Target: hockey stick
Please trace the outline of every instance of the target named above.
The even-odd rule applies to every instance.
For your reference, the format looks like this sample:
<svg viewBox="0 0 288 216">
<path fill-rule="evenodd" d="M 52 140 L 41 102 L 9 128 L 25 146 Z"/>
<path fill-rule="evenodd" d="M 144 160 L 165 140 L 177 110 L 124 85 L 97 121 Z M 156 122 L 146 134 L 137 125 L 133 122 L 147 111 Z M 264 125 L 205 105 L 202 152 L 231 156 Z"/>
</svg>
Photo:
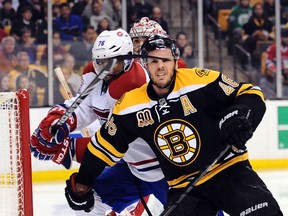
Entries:
<svg viewBox="0 0 288 216">
<path fill-rule="evenodd" d="M 200 171 L 198 177 L 196 177 L 192 180 L 190 182 L 183 194 L 170 206 L 169 206 L 159 215 L 162 216 L 169 216 L 173 210 L 177 207 L 188 194 L 196 185 L 202 177 L 206 175 L 211 168 L 213 166 L 227 153 L 230 148 L 235 149 L 235 146 L 227 144 L 225 148 L 222 150 L 220 152 L 216 158 L 208 165 L 201 170 Z M 246 116 L 246 119 L 249 119 L 250 113 L 251 115 L 251 110 L 249 110 Z M 239 150 L 238 149 L 239 153 L 241 153 L 246 150 Z"/>
<path fill-rule="evenodd" d="M 218 155 L 213 161 L 213 162 L 206 166 L 201 170 L 200 171 L 198 177 L 196 177 L 192 180 L 191 180 L 189 184 L 186 188 L 185 192 L 171 205 L 166 208 L 160 215 L 161 216 L 167 216 L 171 214 L 172 212 L 182 201 L 190 192 L 201 179 L 205 176 L 212 166 L 214 166 L 219 160 L 219 159 L 223 157 L 226 152 L 230 149 L 230 145 L 227 145 Z"/>
<path fill-rule="evenodd" d="M 69 117 L 74 111 L 89 94 L 94 88 L 97 83 L 101 80 L 103 80 L 114 67 L 117 61 L 117 59 L 115 58 L 110 58 L 112 59 L 108 59 L 107 65 L 100 71 L 99 70 L 98 74 L 91 82 L 76 99 L 66 111 L 63 115 L 58 121 L 52 128 L 52 133 L 55 134 L 61 125 L 63 125 Z"/>
<path fill-rule="evenodd" d="M 69 86 L 63 74 L 61 67 L 56 67 L 54 70 L 55 73 L 61 85 L 64 89 L 64 90 L 67 95 L 68 99 L 70 99 L 74 96 L 73 95 Z M 87 128 L 83 128 L 82 130 L 85 137 L 90 137 L 90 135 Z"/>
</svg>

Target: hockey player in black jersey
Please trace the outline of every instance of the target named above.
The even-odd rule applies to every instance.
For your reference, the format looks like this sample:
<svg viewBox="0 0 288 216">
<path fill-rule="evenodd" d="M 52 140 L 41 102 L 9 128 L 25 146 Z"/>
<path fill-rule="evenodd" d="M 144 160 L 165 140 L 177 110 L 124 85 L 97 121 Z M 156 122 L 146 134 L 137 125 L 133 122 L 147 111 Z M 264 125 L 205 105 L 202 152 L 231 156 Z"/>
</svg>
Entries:
<svg viewBox="0 0 288 216">
<path fill-rule="evenodd" d="M 221 158 L 197 184 L 173 212 L 171 215 L 215 216 L 217 211 L 222 209 L 230 215 L 269 216 L 279 216 L 283 215 L 277 202 L 264 183 L 250 165 L 246 147 L 246 143 L 252 136 L 258 125 L 261 121 L 266 109 L 263 95 L 260 88 L 248 83 L 238 83 L 221 73 L 216 71 L 201 68 L 185 69 L 176 69 L 179 56 L 179 51 L 174 40 L 166 35 L 157 34 L 150 37 L 143 45 L 140 53 L 151 57 L 142 60 L 149 73 L 150 82 L 125 94 L 117 102 L 109 119 L 94 136 L 89 143 L 77 175 L 73 174 L 67 182 L 66 197 L 71 207 L 75 209 L 89 209 L 89 204 L 85 204 L 85 200 L 91 200 L 91 186 L 96 178 L 106 166 L 122 158 L 131 143 L 136 140 L 150 146 L 156 155 L 170 188 L 168 200 L 172 202 L 182 194 L 189 183 L 209 161 L 213 160 L 214 154 L 227 145 L 231 146 L 230 151 Z"/>
</svg>

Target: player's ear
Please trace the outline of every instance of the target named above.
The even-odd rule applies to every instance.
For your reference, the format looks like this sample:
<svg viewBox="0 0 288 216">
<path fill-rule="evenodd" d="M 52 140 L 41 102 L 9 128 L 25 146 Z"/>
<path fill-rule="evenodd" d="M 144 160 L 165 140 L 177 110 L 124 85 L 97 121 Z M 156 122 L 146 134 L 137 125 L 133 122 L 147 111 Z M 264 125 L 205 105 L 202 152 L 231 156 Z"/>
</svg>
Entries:
<svg viewBox="0 0 288 216">
<path fill-rule="evenodd" d="M 178 69 L 178 59 L 176 59 L 175 62 L 175 70 Z"/>
</svg>

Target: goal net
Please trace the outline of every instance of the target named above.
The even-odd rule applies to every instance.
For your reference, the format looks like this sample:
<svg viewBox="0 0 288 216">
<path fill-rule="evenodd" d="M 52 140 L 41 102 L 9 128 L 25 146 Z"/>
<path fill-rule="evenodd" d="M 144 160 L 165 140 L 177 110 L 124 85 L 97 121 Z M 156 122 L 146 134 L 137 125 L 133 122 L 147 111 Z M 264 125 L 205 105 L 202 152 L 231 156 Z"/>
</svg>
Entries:
<svg viewBox="0 0 288 216">
<path fill-rule="evenodd" d="M 0 93 L 0 170 L 0 216 L 29 216 L 33 215 L 33 208 L 31 172 L 31 156 L 29 146 L 30 129 L 29 120 L 29 95 L 27 90 L 21 90 L 17 92 L 10 92 Z"/>
</svg>

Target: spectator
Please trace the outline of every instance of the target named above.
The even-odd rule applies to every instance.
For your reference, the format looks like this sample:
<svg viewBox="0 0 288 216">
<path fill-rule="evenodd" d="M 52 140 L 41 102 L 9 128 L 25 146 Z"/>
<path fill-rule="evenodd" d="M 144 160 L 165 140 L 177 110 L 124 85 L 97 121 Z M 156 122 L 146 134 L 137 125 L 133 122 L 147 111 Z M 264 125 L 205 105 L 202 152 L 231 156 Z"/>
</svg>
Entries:
<svg viewBox="0 0 288 216">
<path fill-rule="evenodd" d="M 70 48 L 69 51 L 75 58 L 76 59 L 75 68 L 79 71 L 81 68 L 83 66 L 90 61 L 91 57 L 91 52 L 95 39 L 95 33 L 96 35 L 94 28 L 91 26 L 85 26 L 83 30 L 83 35 L 82 33 L 83 40 L 75 42 L 72 43 Z"/>
<path fill-rule="evenodd" d="M 16 16 L 16 12 L 12 6 L 12 1 L 10 0 L 5 0 L 2 2 L 2 6 L 3 6 L 0 10 L 0 17 L 1 23 L 3 27 L 7 26 L 11 26 L 12 25 L 12 21 L 15 20 Z"/>
<path fill-rule="evenodd" d="M 52 13 L 53 21 L 57 20 L 55 19 L 58 18 L 59 18 L 61 14 L 60 7 L 60 5 L 58 4 L 53 4 L 52 7 Z"/>
<path fill-rule="evenodd" d="M 131 7 L 128 7 L 127 10 L 127 21 L 128 29 L 131 29 L 135 23 L 136 23 L 140 20 L 137 17 L 137 13 L 135 8 Z"/>
<path fill-rule="evenodd" d="M 180 52 L 180 54 L 181 58 L 184 51 L 184 47 L 187 45 L 188 41 L 188 37 L 186 33 L 187 32 L 181 31 L 177 33 L 176 37 L 176 41 L 178 45 Z"/>
<path fill-rule="evenodd" d="M 90 2 L 90 0 L 80 0 L 76 2 L 75 3 L 72 8 L 71 11 L 71 13 L 79 16 L 80 17 L 81 17 L 85 8 Z"/>
<path fill-rule="evenodd" d="M 48 28 L 47 17 L 47 13 L 46 13 L 43 20 L 38 21 L 36 27 L 36 40 L 37 44 L 47 44 L 48 34 Z"/>
<path fill-rule="evenodd" d="M 263 4 L 264 13 L 265 13 L 267 17 L 273 24 L 274 26 L 275 24 L 275 0 L 265 0 Z"/>
<path fill-rule="evenodd" d="M 10 84 L 11 89 L 14 91 L 16 90 L 16 81 L 18 76 L 22 74 L 22 75 L 26 75 L 29 79 L 29 82 L 34 84 L 35 86 L 38 103 L 39 106 L 47 105 L 48 103 L 48 81 L 47 72 L 42 70 L 42 68 L 35 66 L 37 65 L 30 64 L 29 56 L 27 52 L 20 51 L 17 55 L 17 66 L 9 72 Z"/>
<path fill-rule="evenodd" d="M 56 18 L 54 21 L 54 30 L 58 31 L 60 32 L 61 40 L 64 41 L 76 41 L 80 39 L 81 39 L 83 28 L 83 24 L 81 19 L 78 15 L 71 14 L 71 10 L 69 4 L 67 3 L 62 3 L 60 6 L 60 10 L 61 14 L 60 17 Z"/>
<path fill-rule="evenodd" d="M 30 82 L 29 78 L 25 75 L 21 74 L 16 79 L 16 91 L 22 89 L 26 89 L 30 92 L 29 93 L 30 106 L 37 106 L 38 104 L 38 99 L 36 93 L 36 87 L 34 82 Z"/>
<path fill-rule="evenodd" d="M 66 100 L 69 99 L 65 90 L 61 84 L 60 83 L 58 79 L 55 74 L 54 79 L 53 86 L 54 84 L 53 91 L 54 103 L 64 103 L 62 102 Z M 68 85 L 72 93 L 72 95 L 73 95 L 77 94 L 73 91 L 73 89 L 69 83 L 68 84 Z"/>
<path fill-rule="evenodd" d="M 105 11 L 107 15 L 110 19 L 111 23 L 111 29 L 115 29 L 121 26 L 122 17 L 121 12 L 122 14 L 121 7 L 121 1 L 119 0 L 104 0 L 102 6 L 103 11 Z"/>
<path fill-rule="evenodd" d="M 74 56 L 69 53 L 66 53 L 64 57 L 64 61 L 61 67 L 62 69 L 62 71 L 67 82 L 68 83 L 71 85 L 74 92 L 78 92 L 79 89 L 81 84 L 81 77 L 77 72 L 74 67 L 75 67 L 75 60 Z"/>
<path fill-rule="evenodd" d="M 35 38 L 32 38 L 31 33 L 32 32 L 28 29 L 24 29 L 22 33 L 20 39 L 18 43 L 18 51 L 24 51 L 28 53 L 30 61 L 30 63 L 34 64 L 36 60 L 37 50 L 37 45 L 35 43 Z"/>
<path fill-rule="evenodd" d="M 61 40 L 60 36 L 60 32 L 56 31 L 53 31 L 53 52 L 53 66 L 56 67 L 60 66 L 63 62 L 64 58 L 64 56 L 67 52 L 67 51 L 64 45 Z M 48 47 L 46 46 L 43 52 L 43 54 L 41 58 L 40 59 L 40 64 L 43 65 L 47 65 L 48 61 Z"/>
<path fill-rule="evenodd" d="M 1 42 L 0 59 L 0 74 L 8 74 L 10 70 L 12 70 L 14 66 L 15 66 L 17 61 L 16 56 L 16 44 L 15 39 L 11 36 L 6 36 L 8 37 L 4 37 Z"/>
<path fill-rule="evenodd" d="M 244 48 L 251 54 L 253 66 L 254 65 L 257 69 L 260 65 L 260 58 L 259 54 L 255 53 L 257 41 L 263 41 L 272 40 L 272 39 L 269 34 L 272 33 L 273 23 L 265 16 L 262 4 L 258 3 L 253 6 L 253 13 L 249 20 L 246 24 L 243 25 L 242 30 L 242 39 Z"/>
<path fill-rule="evenodd" d="M 137 19 L 139 19 L 139 20 L 143 17 L 150 17 L 152 13 L 153 5 L 152 5 L 144 0 L 131 0 L 131 2 L 129 5 L 128 3 L 128 11 L 130 10 L 135 11 Z M 131 9 L 129 9 L 129 8 L 133 8 Z"/>
<path fill-rule="evenodd" d="M 232 8 L 231 15 L 230 13 L 229 20 L 229 26 L 230 30 L 235 38 L 237 38 L 240 40 L 242 26 L 246 23 L 247 23 L 249 19 L 252 14 L 252 8 L 250 5 L 250 0 L 240 0 L 238 4 Z"/>
<path fill-rule="evenodd" d="M 161 8 L 157 6 L 156 6 L 154 7 L 153 7 L 151 19 L 155 21 L 160 24 L 162 28 L 166 31 L 167 34 L 169 34 L 169 31 L 167 22 L 163 19 L 162 14 Z"/>
<path fill-rule="evenodd" d="M 212 0 L 206 0 L 204 1 L 203 2 L 203 14 L 205 15 L 214 13 L 213 12 L 214 1 Z"/>
<path fill-rule="evenodd" d="M 110 25 L 109 19 L 105 17 L 104 18 L 100 20 L 97 26 L 96 32 L 97 34 L 98 35 L 105 30 L 111 30 Z"/>
<path fill-rule="evenodd" d="M 286 28 L 281 30 L 281 49 L 280 47 L 281 52 L 282 70 L 283 79 L 285 84 L 287 85 L 288 83 L 288 29 Z M 267 55 L 266 62 L 266 72 L 267 80 L 275 84 L 274 81 L 275 81 L 276 69 L 276 42 L 268 47 L 266 51 Z"/>
<path fill-rule="evenodd" d="M 182 55 L 183 60 L 186 62 L 188 68 L 196 67 L 195 66 L 195 64 L 193 56 L 193 48 L 191 43 L 187 43 L 184 47 L 184 49 Z"/>
<path fill-rule="evenodd" d="M 28 6 L 26 6 L 22 8 L 21 14 L 21 18 L 17 19 L 13 22 L 12 21 L 12 26 L 10 34 L 14 37 L 17 42 L 19 41 L 22 33 L 24 29 L 30 29 L 32 37 L 35 38 L 36 26 L 34 22 L 32 22 L 32 9 Z"/>
<path fill-rule="evenodd" d="M 1 42 L 3 38 L 8 36 L 8 35 L 2 26 L 0 24 L 0 42 Z"/>
<path fill-rule="evenodd" d="M 8 74 L 2 74 L 4 75 L 0 75 L 0 92 L 9 92 L 11 91 L 10 87 L 10 83 Z"/>
<path fill-rule="evenodd" d="M 106 17 L 107 19 L 108 17 L 108 16 L 102 9 L 102 3 L 96 0 L 93 0 L 90 6 L 91 13 L 90 11 L 90 14 L 92 15 L 87 15 L 85 12 L 84 15 L 81 17 L 83 17 L 83 21 L 85 25 L 90 25 L 94 27 L 94 29 L 97 29 L 98 24 L 100 21 L 101 20 Z M 110 19 L 109 20 L 110 22 Z"/>
<path fill-rule="evenodd" d="M 250 5 L 250 0 L 239 0 L 239 3 L 235 6 L 232 9 L 231 13 L 229 17 L 228 42 L 228 53 L 231 54 L 233 49 L 234 44 L 241 41 L 241 36 L 242 26 L 246 23 L 247 23 L 252 14 L 252 8 Z"/>
<path fill-rule="evenodd" d="M 44 18 L 45 11 L 44 2 L 43 0 L 21 0 L 20 2 L 19 0 L 19 5 L 17 9 L 18 18 L 21 18 L 21 13 L 23 9 L 23 8 L 28 7 L 30 8 L 33 15 L 31 21 L 35 23 L 36 22 L 39 20 L 43 20 Z"/>
</svg>

